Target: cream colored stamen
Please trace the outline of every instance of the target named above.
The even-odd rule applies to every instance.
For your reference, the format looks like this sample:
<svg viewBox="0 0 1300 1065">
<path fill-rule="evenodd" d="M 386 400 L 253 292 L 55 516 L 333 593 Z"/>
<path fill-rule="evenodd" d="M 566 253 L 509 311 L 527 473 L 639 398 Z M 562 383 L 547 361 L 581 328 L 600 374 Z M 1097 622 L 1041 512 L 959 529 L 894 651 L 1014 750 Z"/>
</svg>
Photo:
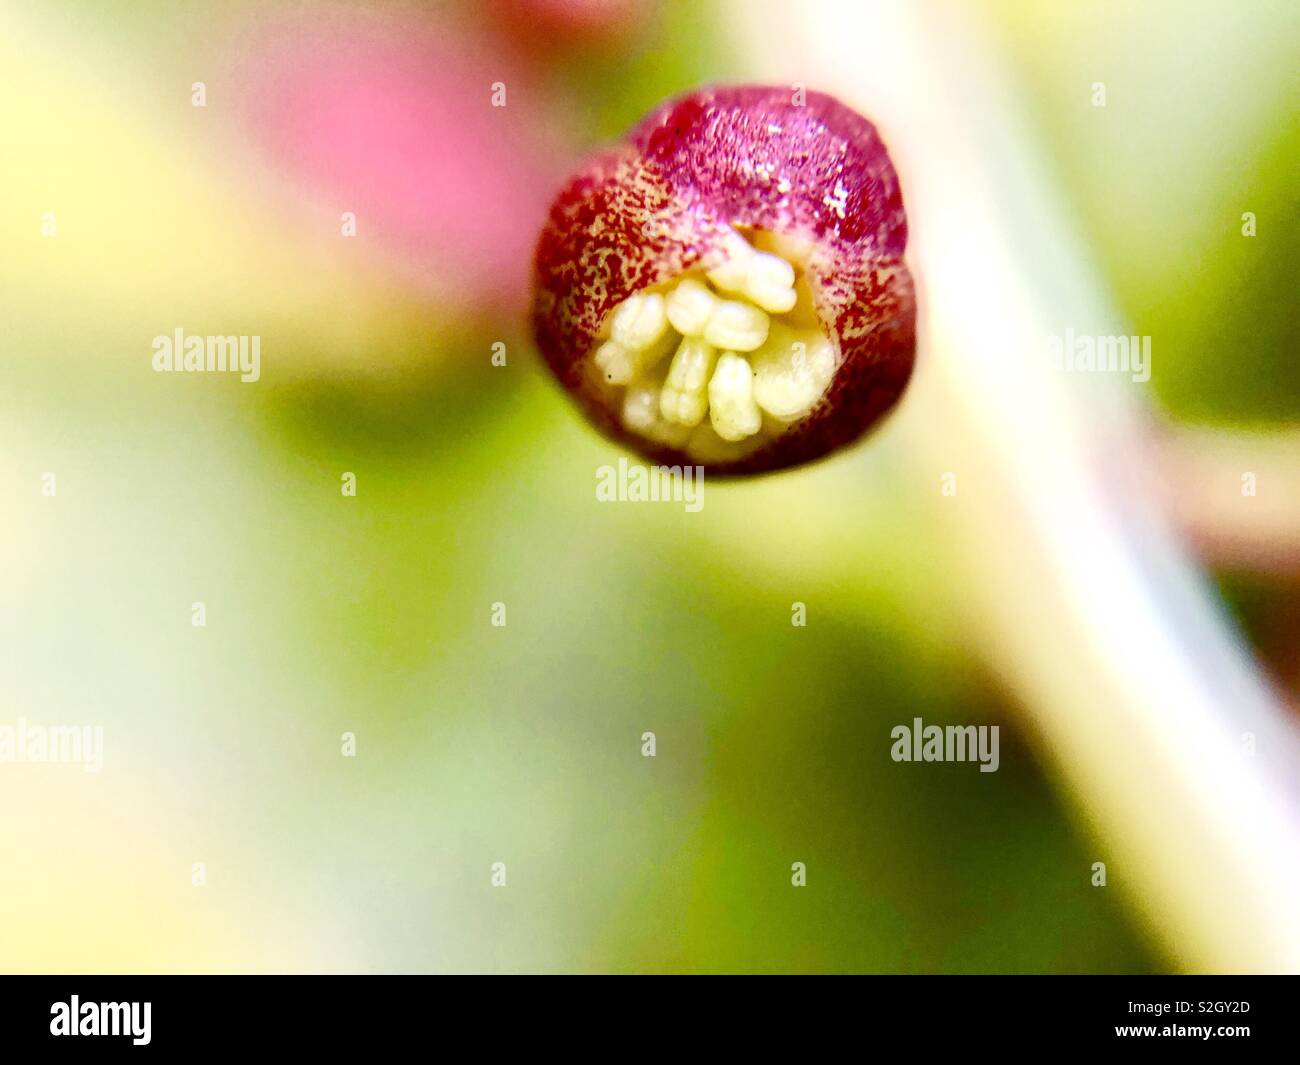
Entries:
<svg viewBox="0 0 1300 1065">
<path fill-rule="evenodd" d="M 836 357 L 830 343 L 818 330 L 793 330 L 775 324 L 766 343 L 752 354 L 751 361 L 754 372 L 754 397 L 759 406 L 775 418 L 787 423 L 805 416 L 825 393 L 834 374 Z"/>
<path fill-rule="evenodd" d="M 755 251 L 746 245 L 746 250 L 737 252 L 725 263 L 708 273 L 709 280 L 722 290 L 745 296 L 764 310 L 774 314 L 786 313 L 795 305 L 797 298 L 794 288 L 795 272 L 790 263 L 774 254 Z"/>
<path fill-rule="evenodd" d="M 811 291 L 783 255 L 787 247 L 770 234 L 756 233 L 759 251 L 734 232 L 728 239 L 728 259 L 706 274 L 694 274 L 634 295 L 615 308 L 592 359 L 607 384 L 624 388 L 620 417 L 625 428 L 656 442 L 683 449 L 698 461 L 727 462 L 740 459 L 811 412 L 826 393 L 837 369 L 837 350 L 817 326 Z"/>
<path fill-rule="evenodd" d="M 717 349 L 702 339 L 689 337 L 684 338 L 672 360 L 660 398 L 660 409 L 665 420 L 686 426 L 695 426 L 702 422 L 709 405 L 708 390 L 717 357 Z"/>
<path fill-rule="evenodd" d="M 743 302 L 729 300 L 720 302 L 704 328 L 704 338 L 714 346 L 731 349 L 740 352 L 747 352 L 758 348 L 767 338 L 770 322 L 766 314 L 757 308 Z"/>
<path fill-rule="evenodd" d="M 668 325 L 664 297 L 657 293 L 631 296 L 614 311 L 611 322 L 611 333 L 614 340 L 625 348 L 636 351 L 647 349 L 663 335 Z"/>
<path fill-rule="evenodd" d="M 761 426 L 761 414 L 753 395 L 753 372 L 747 360 L 732 352 L 724 352 L 719 356 L 716 368 L 708 386 L 709 412 L 714 429 L 723 440 L 734 442 L 756 434 Z"/>
<path fill-rule="evenodd" d="M 667 317 L 673 328 L 685 336 L 701 336 L 720 301 L 706 286 L 697 281 L 688 278 L 680 282 L 667 297 L 666 306 Z"/>
<path fill-rule="evenodd" d="M 673 341 L 669 332 L 664 298 L 659 292 L 632 296 L 616 308 L 611 319 L 611 338 L 600 346 L 594 356 L 595 363 L 611 385 L 626 385 L 641 372 L 651 367 L 666 355 Z"/>
</svg>

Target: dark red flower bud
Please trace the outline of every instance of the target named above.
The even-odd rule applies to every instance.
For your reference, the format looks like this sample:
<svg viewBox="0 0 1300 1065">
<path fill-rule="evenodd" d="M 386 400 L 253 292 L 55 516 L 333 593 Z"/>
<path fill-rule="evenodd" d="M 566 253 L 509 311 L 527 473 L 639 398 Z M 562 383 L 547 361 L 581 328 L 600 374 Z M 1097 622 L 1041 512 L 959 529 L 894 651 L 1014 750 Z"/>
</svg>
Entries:
<svg viewBox="0 0 1300 1065">
<path fill-rule="evenodd" d="M 712 474 L 760 473 L 813 460 L 857 439 L 894 405 L 908 382 L 916 351 L 913 283 L 903 258 L 908 232 L 897 177 L 873 124 L 826 95 L 762 87 L 706 89 L 662 106 L 621 144 L 598 156 L 566 185 L 552 207 L 536 253 L 533 325 L 537 343 L 552 370 L 603 431 L 657 462 L 704 465 Z"/>
</svg>

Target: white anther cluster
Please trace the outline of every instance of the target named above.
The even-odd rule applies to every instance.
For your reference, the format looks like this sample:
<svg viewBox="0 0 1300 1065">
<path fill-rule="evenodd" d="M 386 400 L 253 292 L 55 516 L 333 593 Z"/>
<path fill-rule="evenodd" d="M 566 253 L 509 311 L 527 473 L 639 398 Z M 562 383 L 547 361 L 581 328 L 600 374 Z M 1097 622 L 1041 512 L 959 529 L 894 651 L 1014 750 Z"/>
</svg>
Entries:
<svg viewBox="0 0 1300 1065">
<path fill-rule="evenodd" d="M 777 434 L 807 414 L 825 394 L 837 366 L 833 347 L 818 328 L 793 326 L 772 318 L 792 311 L 799 301 L 794 267 L 785 259 L 738 240 L 731 258 L 705 275 L 686 276 L 665 289 L 633 295 L 617 307 L 609 319 L 608 338 L 594 351 L 593 362 L 608 385 L 625 386 L 622 415 L 625 427 L 661 442 L 716 458 L 719 442 L 734 444 Z"/>
</svg>

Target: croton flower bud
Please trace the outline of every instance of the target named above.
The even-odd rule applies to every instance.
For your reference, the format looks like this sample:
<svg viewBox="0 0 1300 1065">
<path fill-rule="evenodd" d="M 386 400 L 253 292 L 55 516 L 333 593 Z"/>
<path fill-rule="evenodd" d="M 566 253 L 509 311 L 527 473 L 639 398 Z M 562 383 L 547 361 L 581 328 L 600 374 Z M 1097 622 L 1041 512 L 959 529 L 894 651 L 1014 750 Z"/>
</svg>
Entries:
<svg viewBox="0 0 1300 1065">
<path fill-rule="evenodd" d="M 600 154 L 566 184 L 551 209 L 536 252 L 533 327 L 538 345 L 553 372 L 603 431 L 657 462 L 703 465 L 712 474 L 746 474 L 782 468 L 817 459 L 859 438 L 895 404 L 909 380 L 915 353 L 915 306 L 912 280 L 903 259 L 908 231 L 897 176 L 873 124 L 827 95 L 764 86 L 705 89 L 664 105 L 633 131 L 624 143 Z"/>
</svg>

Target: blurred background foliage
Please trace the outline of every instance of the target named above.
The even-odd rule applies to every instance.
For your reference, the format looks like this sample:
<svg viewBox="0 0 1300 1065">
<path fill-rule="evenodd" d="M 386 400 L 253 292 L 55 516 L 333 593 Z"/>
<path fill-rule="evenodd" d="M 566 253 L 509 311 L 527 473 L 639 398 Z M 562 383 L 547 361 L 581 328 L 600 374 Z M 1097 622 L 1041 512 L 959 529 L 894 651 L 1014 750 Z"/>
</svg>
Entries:
<svg viewBox="0 0 1300 1065">
<path fill-rule="evenodd" d="M 378 66 L 391 39 L 431 40 L 467 65 L 475 98 L 503 79 L 547 147 L 516 193 L 521 213 L 540 210 L 554 189 L 533 174 L 558 174 L 666 96 L 704 81 L 762 77 L 729 49 L 724 15 L 697 3 L 608 2 L 576 27 L 553 5 L 395 5 L 382 14 L 343 4 L 132 5 L 63 1 L 0 8 L 0 63 L 13 74 L 0 97 L 3 357 L 0 369 L 2 719 L 104 724 L 107 764 L 99 776 L 55 766 L 8 766 L 0 773 L 2 909 L 25 917 L 0 929 L 0 965 L 9 970 L 1149 971 L 1179 966 L 1089 874 L 1107 850 L 1075 803 L 1053 789 L 998 682 L 973 653 L 942 515 L 885 430 L 871 445 L 794 475 L 705 488 L 705 508 L 596 505 L 593 471 L 619 454 L 585 427 L 535 366 L 519 314 L 527 294 L 506 284 L 465 286 L 484 249 L 452 247 L 438 264 L 360 223 L 356 241 L 338 238 L 338 216 L 368 190 L 313 179 L 256 122 L 270 101 L 248 93 L 268 36 L 291 43 L 310 30 L 369 40 Z M 1283 6 L 1067 4 L 986 4 L 1048 164 L 1134 331 L 1155 336 L 1153 398 L 1171 416 L 1247 426 L 1299 416 L 1294 172 L 1300 112 L 1274 42 L 1296 24 Z M 151 337 L 175 329 L 262 336 L 261 382 L 151 372 Z M 912 720 L 1002 724 L 1001 770 L 890 762 L 889 729 Z M 449 184 L 472 182 L 483 138 L 449 130 L 437 150 Z M 1278 603 L 1271 587 L 1230 592 L 1248 623 Z M 1088 107 L 1088 85 L 1107 82 L 1108 108 Z M 790 889 L 791 862 L 807 863 L 809 887 Z M 1243 210 L 1258 213 L 1259 237 L 1240 237 Z M 41 213 L 58 212 L 58 238 L 41 238 Z M 508 888 L 488 884 L 493 861 L 508 863 Z M 339 757 L 341 732 L 356 732 L 358 757 Z M 808 628 L 790 626 L 791 602 L 808 604 Z M 41 498 L 42 472 L 58 474 L 58 497 Z M 208 107 L 191 107 L 193 81 L 207 81 Z M 206 602 L 207 628 L 190 626 L 191 602 Z M 508 627 L 488 624 L 494 601 L 507 603 Z M 643 731 L 657 733 L 658 757 L 640 756 Z M 208 864 L 208 886 L 190 886 L 193 861 Z M 357 473 L 357 498 L 340 496 L 343 472 Z M 508 366 L 490 365 L 493 342 L 507 343 Z"/>
</svg>

